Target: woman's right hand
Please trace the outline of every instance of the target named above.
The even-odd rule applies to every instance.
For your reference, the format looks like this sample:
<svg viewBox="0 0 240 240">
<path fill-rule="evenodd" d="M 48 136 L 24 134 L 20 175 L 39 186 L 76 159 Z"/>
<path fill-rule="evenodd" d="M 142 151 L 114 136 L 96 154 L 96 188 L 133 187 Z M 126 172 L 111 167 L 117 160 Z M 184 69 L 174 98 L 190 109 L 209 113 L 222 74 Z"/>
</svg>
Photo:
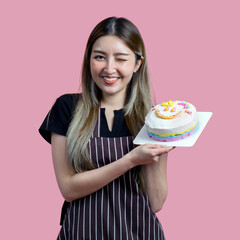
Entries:
<svg viewBox="0 0 240 240">
<path fill-rule="evenodd" d="M 127 154 L 130 159 L 130 160 L 134 166 L 141 165 L 149 164 L 151 163 L 158 162 L 159 158 L 160 155 L 166 153 L 167 153 L 173 149 L 173 147 L 162 146 L 159 144 L 144 144 L 139 146 L 138 146 L 131 151 Z"/>
</svg>

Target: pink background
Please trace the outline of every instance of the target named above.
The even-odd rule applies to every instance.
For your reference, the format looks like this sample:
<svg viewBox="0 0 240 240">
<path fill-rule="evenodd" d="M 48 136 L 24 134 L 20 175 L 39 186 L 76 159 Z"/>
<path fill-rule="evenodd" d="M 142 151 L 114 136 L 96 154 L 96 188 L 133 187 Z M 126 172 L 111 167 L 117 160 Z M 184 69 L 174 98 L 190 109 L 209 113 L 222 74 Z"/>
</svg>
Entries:
<svg viewBox="0 0 240 240">
<path fill-rule="evenodd" d="M 177 99 L 193 102 L 199 111 L 212 111 L 214 115 L 193 148 L 177 148 L 169 155 L 168 170 L 169 194 L 163 209 L 158 214 L 168 240 L 183 239 L 187 240 L 214 239 L 240 239 L 239 225 L 240 217 L 240 202 L 239 185 L 240 181 L 239 136 L 239 103 L 239 87 L 236 82 L 240 80 L 240 38 L 239 29 L 240 17 L 238 0 L 203 0 L 199 1 L 187 0 L 156 1 L 150 0 L 145 2 L 135 1 L 110 1 L 105 0 L 92 2 L 48 0 L 35 1 L 31 0 L 10 0 L 0 2 L 0 36 L 1 122 L 1 170 L 0 174 L 1 204 L 0 215 L 1 239 L 55 239 L 59 229 L 60 208 L 63 200 L 57 187 L 51 159 L 50 145 L 43 140 L 38 133 L 38 128 L 56 98 L 62 94 L 78 91 L 81 65 L 83 53 L 88 36 L 93 27 L 103 18 L 114 15 L 127 17 L 137 25 L 145 41 L 152 80 L 157 102 Z"/>
</svg>

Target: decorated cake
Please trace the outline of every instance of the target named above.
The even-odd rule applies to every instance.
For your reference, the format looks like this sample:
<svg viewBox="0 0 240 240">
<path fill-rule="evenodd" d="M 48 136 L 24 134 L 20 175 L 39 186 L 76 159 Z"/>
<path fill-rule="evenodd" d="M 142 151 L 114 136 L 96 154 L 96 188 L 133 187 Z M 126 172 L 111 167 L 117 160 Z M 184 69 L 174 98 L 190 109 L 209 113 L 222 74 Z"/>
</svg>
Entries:
<svg viewBox="0 0 240 240">
<path fill-rule="evenodd" d="M 157 105 L 150 110 L 145 119 L 145 123 L 148 134 L 150 137 L 156 140 L 165 142 L 168 141 L 176 141 L 188 137 L 196 131 L 198 127 L 198 117 L 197 112 L 194 106 L 190 103 L 183 101 L 171 101 L 170 101 Z"/>
</svg>

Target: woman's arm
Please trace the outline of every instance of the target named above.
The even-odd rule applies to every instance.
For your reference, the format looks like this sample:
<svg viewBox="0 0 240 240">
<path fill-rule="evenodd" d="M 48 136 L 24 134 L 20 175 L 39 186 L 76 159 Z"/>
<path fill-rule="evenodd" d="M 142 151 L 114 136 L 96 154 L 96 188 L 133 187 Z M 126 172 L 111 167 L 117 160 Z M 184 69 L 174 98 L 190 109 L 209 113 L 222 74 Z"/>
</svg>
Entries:
<svg viewBox="0 0 240 240">
<path fill-rule="evenodd" d="M 163 148 L 157 148 L 152 145 L 148 144 L 140 146 L 134 149 L 130 152 L 121 158 L 114 162 L 99 168 L 87 171 L 80 173 L 75 173 L 69 164 L 67 156 L 66 145 L 66 137 L 53 133 L 52 134 L 51 138 L 52 148 L 52 156 L 54 168 L 58 185 L 61 192 L 66 201 L 72 201 L 90 194 L 100 189 L 135 166 L 157 162 L 160 154 L 167 152 L 167 149 Z"/>
<path fill-rule="evenodd" d="M 118 161 L 112 163 L 100 168 L 79 173 L 74 172 L 70 165 L 67 157 L 66 144 L 66 137 L 53 133 L 52 134 L 51 140 L 52 146 L 52 156 L 54 168 L 58 185 L 61 192 L 66 201 L 71 201 L 83 197 L 92 193 L 98 190 L 112 181 L 133 167 L 132 163 L 124 157 Z"/>
<path fill-rule="evenodd" d="M 150 202 L 153 212 L 157 212 L 160 211 L 166 199 L 168 190 L 167 179 L 167 161 L 168 153 L 164 153 L 159 156 L 159 158 L 158 162 L 157 162 L 150 164 L 144 166 L 145 179 L 146 185 L 146 191 L 149 197 Z"/>
</svg>

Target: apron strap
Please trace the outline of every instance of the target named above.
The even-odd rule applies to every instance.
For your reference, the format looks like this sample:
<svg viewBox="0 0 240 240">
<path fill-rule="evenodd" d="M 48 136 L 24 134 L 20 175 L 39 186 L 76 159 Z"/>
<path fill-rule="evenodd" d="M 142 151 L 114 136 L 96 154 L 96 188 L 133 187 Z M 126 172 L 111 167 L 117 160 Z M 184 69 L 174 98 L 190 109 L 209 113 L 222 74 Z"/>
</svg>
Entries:
<svg viewBox="0 0 240 240">
<path fill-rule="evenodd" d="M 92 135 L 92 139 L 94 137 L 100 137 L 100 122 L 101 112 L 101 108 L 99 107 L 97 119 L 97 121 Z"/>
</svg>

